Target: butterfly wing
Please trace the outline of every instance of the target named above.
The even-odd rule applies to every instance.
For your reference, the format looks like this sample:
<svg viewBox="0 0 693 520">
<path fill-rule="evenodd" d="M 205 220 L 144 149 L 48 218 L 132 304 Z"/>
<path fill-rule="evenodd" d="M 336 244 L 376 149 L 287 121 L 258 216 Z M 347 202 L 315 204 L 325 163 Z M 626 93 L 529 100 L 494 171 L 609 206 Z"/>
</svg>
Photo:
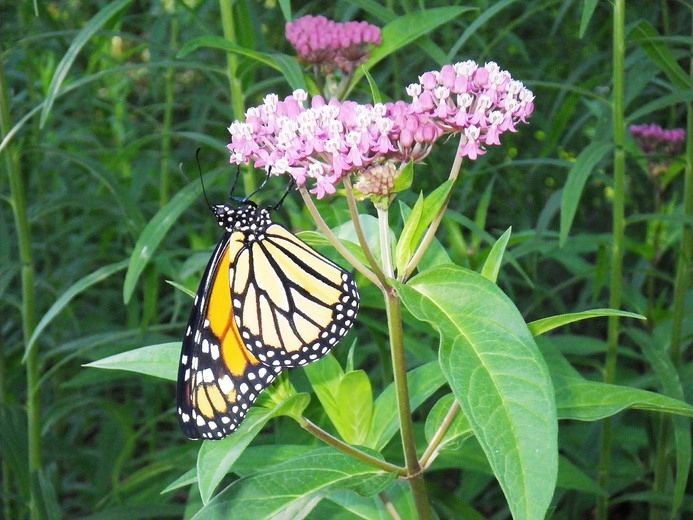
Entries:
<svg viewBox="0 0 693 520">
<path fill-rule="evenodd" d="M 276 367 L 296 367 L 315 361 L 326 354 L 352 327 L 358 310 L 359 296 L 352 275 L 311 248 L 280 225 L 272 222 L 258 239 L 249 241 L 245 233 L 240 231 L 232 232 L 230 240 L 230 254 L 234 261 L 230 273 L 235 320 L 245 345 L 263 364 Z"/>
<path fill-rule="evenodd" d="M 208 264 L 198 290 L 183 341 L 177 382 L 177 411 L 181 428 L 188 438 L 219 439 L 234 431 L 241 423 L 250 407 L 257 397 L 276 377 L 282 371 L 279 367 L 265 366 L 245 348 L 234 320 L 229 279 L 230 249 L 230 233 L 226 233 L 217 246 Z"/>
</svg>

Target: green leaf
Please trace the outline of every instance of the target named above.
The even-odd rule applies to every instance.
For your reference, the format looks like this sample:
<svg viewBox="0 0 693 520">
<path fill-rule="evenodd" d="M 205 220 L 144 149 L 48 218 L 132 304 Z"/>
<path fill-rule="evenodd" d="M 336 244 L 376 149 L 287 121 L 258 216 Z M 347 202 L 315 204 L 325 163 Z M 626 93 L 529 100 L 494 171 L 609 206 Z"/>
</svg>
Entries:
<svg viewBox="0 0 693 520">
<path fill-rule="evenodd" d="M 555 387 L 558 415 L 560 419 L 572 419 L 586 421 L 595 421 L 614 415 L 619 412 L 629 408 L 680 415 L 693 418 L 693 406 L 676 399 L 645 390 L 591 381 L 576 377 L 569 377 L 559 376 L 553 378 Z"/>
<path fill-rule="evenodd" d="M 495 283 L 497 279 L 502 263 L 504 253 L 512 231 L 512 227 L 509 227 L 493 245 L 481 269 L 481 275 L 492 282 Z"/>
<path fill-rule="evenodd" d="M 183 45 L 177 56 L 179 58 L 184 57 L 196 50 L 200 48 L 211 48 L 218 49 L 244 56 L 267 66 L 279 72 L 283 75 L 290 87 L 294 90 L 299 89 L 308 90 L 306 84 L 302 69 L 295 58 L 281 53 L 265 53 L 240 46 L 227 40 L 220 36 L 203 36 L 192 40 Z"/>
<path fill-rule="evenodd" d="M 413 181 L 414 173 L 414 165 L 413 161 L 409 161 L 399 172 L 399 173 L 395 179 L 393 189 L 393 193 L 398 193 L 407 190 L 411 187 Z"/>
<path fill-rule="evenodd" d="M 396 389 L 392 382 L 376 399 L 371 426 L 371 430 L 364 445 L 379 451 L 383 449 L 397 432 L 399 428 Z M 410 399 L 410 407 L 413 412 L 427 399 L 446 383 L 438 362 L 431 362 L 409 371 L 407 376 Z"/>
<path fill-rule="evenodd" d="M 343 405 L 337 401 L 337 397 L 341 381 L 344 376 L 344 372 L 338 361 L 332 354 L 328 354 L 317 362 L 310 364 L 305 367 L 304 372 L 308 378 L 314 391 L 327 415 L 334 424 L 339 416 L 339 408 Z"/>
<path fill-rule="evenodd" d="M 494 176 L 486 187 L 480 199 L 476 209 L 474 221 L 478 229 L 485 229 L 488 212 L 488 208 L 490 204 L 495 178 Z M 475 234 L 472 235 L 471 241 L 473 250 L 478 250 L 480 246 L 482 238 L 480 234 Z"/>
<path fill-rule="evenodd" d="M 193 484 L 197 481 L 197 472 L 196 468 L 192 468 L 166 486 L 160 493 L 163 494 L 185 487 L 189 486 Z"/>
<path fill-rule="evenodd" d="M 439 357 L 441 368 L 474 432 L 505 494 L 514 519 L 530 519 L 543 518 L 551 502 L 557 474 L 557 420 L 552 384 L 548 369 L 519 311 L 498 287 L 478 274 L 455 266 L 443 266 L 417 275 L 406 285 L 397 285 L 403 302 L 415 317 L 430 324 L 439 331 L 441 339 Z"/>
<path fill-rule="evenodd" d="M 590 310 L 553 316 L 535 320 L 527 325 L 534 336 L 538 336 L 557 328 L 575 322 L 596 317 L 619 316 L 645 320 L 646 318 L 642 315 L 630 312 L 604 308 L 600 308 Z"/>
<path fill-rule="evenodd" d="M 413 12 L 395 19 L 382 28 L 382 45 L 373 48 L 370 57 L 363 67 L 357 68 L 345 96 L 347 96 L 354 87 L 362 79 L 364 71 L 369 71 L 379 62 L 398 50 L 438 27 L 452 20 L 461 14 L 472 9 L 464 7 L 441 7 Z"/>
<path fill-rule="evenodd" d="M 393 476 L 326 446 L 272 467 L 265 472 L 236 481 L 221 492 L 194 516 L 194 520 L 232 519 L 237 520 L 268 518 L 290 511 L 298 504 L 304 504 L 306 500 L 311 500 L 332 489 L 351 489 L 362 495 L 375 495 L 394 480 Z M 286 518 L 293 517 L 287 513 Z"/>
<path fill-rule="evenodd" d="M 578 205 L 585 184 L 587 179 L 595 167 L 612 148 L 612 144 L 599 141 L 590 144 L 579 154 L 573 166 L 568 174 L 567 180 L 562 192 L 560 224 L 560 237 L 559 242 L 561 246 L 565 245 Z"/>
<path fill-rule="evenodd" d="M 157 213 L 144 228 L 136 243 L 130 258 L 123 287 L 123 299 L 125 304 L 129 302 L 141 274 L 161 242 L 181 214 L 196 200 L 201 197 L 201 181 L 197 178 L 182 189 L 163 207 Z M 222 171 L 209 172 L 204 177 L 204 182 L 208 184 Z"/>
<path fill-rule="evenodd" d="M 63 292 L 57 300 L 51 306 L 41 319 L 34 330 L 26 345 L 23 361 L 23 363 L 35 346 L 36 342 L 46 328 L 52 321 L 70 302 L 74 298 L 92 286 L 102 281 L 126 267 L 127 261 L 121 261 L 116 263 L 104 266 L 84 277 L 76 282 Z"/>
<path fill-rule="evenodd" d="M 203 503 L 208 503 L 214 491 L 221 481 L 230 470 L 235 462 L 264 426 L 272 418 L 286 413 L 289 409 L 297 407 L 305 409 L 309 402 L 309 395 L 302 393 L 294 395 L 270 408 L 256 406 L 250 409 L 245 419 L 237 431 L 223 439 L 216 441 L 204 441 L 198 453 L 197 466 L 198 484 Z"/>
<path fill-rule="evenodd" d="M 339 404 L 337 418 L 333 422 L 338 432 L 347 443 L 354 445 L 363 445 L 369 432 L 370 428 L 373 410 L 373 400 L 371 384 L 367 374 L 362 370 L 356 370 L 345 374 L 340 383 L 337 393 L 336 399 Z"/>
<path fill-rule="evenodd" d="M 454 402 L 454 394 L 447 394 L 438 400 L 428 414 L 425 425 L 425 435 L 429 444 L 440 427 L 451 408 Z M 439 445 L 439 450 L 445 449 L 445 447 L 457 441 L 462 440 L 473 434 L 470 424 L 463 413 L 460 410 L 456 415 Z"/>
<path fill-rule="evenodd" d="M 172 381 L 177 381 L 178 366 L 181 348 L 181 342 L 172 342 L 147 346 L 114 355 L 83 365 L 87 367 L 114 370 L 124 370 L 157 377 Z"/>
<path fill-rule="evenodd" d="M 598 0 L 585 0 L 582 7 L 580 22 L 579 33 L 579 38 L 582 39 L 588 26 L 598 2 Z"/>
<path fill-rule="evenodd" d="M 107 5 L 85 24 L 76 36 L 55 71 L 51 80 L 41 112 L 39 125 L 42 129 L 48 118 L 50 112 L 61 86 L 77 56 L 84 46 L 94 34 L 98 31 L 114 16 L 128 5 L 133 0 L 117 0 Z"/>
<path fill-rule="evenodd" d="M 417 233 L 417 229 L 421 221 L 424 208 L 424 199 L 422 194 L 420 194 L 411 212 L 405 222 L 401 233 L 398 239 L 395 250 L 395 263 L 397 272 L 403 272 L 416 247 L 415 236 Z"/>
<path fill-rule="evenodd" d="M 633 30 L 633 35 L 635 40 L 643 49 L 654 63 L 679 90 L 688 90 L 693 89 L 693 81 L 685 71 L 681 68 L 676 59 L 661 38 L 654 26 L 645 20 L 641 20 Z"/>
<path fill-rule="evenodd" d="M 494 16 L 504 9 L 518 0 L 500 0 L 492 3 L 477 16 L 472 22 L 467 25 L 465 29 L 455 43 L 451 46 L 447 55 L 447 63 L 453 63 L 466 42 L 485 24 Z"/>
<path fill-rule="evenodd" d="M 368 71 L 364 67 L 363 73 L 368 81 L 371 92 L 372 102 L 374 104 L 378 104 L 382 103 L 382 95 L 377 85 L 377 84 Z"/>
</svg>

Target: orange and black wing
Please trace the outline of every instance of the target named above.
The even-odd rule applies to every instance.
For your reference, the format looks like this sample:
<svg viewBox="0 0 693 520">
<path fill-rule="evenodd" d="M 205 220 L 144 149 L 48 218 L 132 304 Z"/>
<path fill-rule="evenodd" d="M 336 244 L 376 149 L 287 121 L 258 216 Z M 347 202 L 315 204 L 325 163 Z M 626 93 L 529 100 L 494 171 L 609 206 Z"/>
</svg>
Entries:
<svg viewBox="0 0 693 520">
<path fill-rule="evenodd" d="M 280 225 L 271 222 L 256 239 L 250 241 L 243 231 L 233 231 L 230 237 L 230 254 L 234 260 L 229 268 L 235 321 L 245 346 L 265 365 L 273 367 L 297 367 L 313 362 L 325 355 L 352 328 L 358 311 L 359 295 L 352 275 L 314 250 Z"/>
<path fill-rule="evenodd" d="M 226 233 L 217 246 L 208 264 L 198 290 L 183 341 L 177 384 L 177 413 L 182 430 L 188 438 L 220 439 L 236 430 L 257 397 L 280 373 L 282 368 L 264 365 L 245 348 L 234 319 L 229 273 L 230 259 L 229 255 L 230 233 Z"/>
</svg>

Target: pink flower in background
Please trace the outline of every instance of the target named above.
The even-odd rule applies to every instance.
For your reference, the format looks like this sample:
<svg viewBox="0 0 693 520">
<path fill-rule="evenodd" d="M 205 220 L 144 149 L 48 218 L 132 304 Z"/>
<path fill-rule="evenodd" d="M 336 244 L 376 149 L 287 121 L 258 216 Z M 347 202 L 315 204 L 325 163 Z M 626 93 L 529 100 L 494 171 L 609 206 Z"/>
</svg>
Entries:
<svg viewBox="0 0 693 520">
<path fill-rule="evenodd" d="M 307 63 L 324 67 L 328 73 L 337 68 L 348 74 L 368 58 L 369 45 L 379 45 L 381 41 L 381 32 L 378 27 L 367 23 L 354 21 L 341 23 L 330 20 L 322 16 L 312 16 L 308 15 L 286 24 L 285 32 L 287 39 L 292 45 L 301 59 Z"/>
<path fill-rule="evenodd" d="M 629 130 L 638 145 L 645 154 L 650 155 L 674 156 L 679 154 L 681 150 L 686 137 L 686 132 L 683 128 L 665 129 L 658 125 L 654 124 L 643 124 L 641 125 L 630 125 Z"/>
<path fill-rule="evenodd" d="M 485 153 L 485 146 L 500 145 L 500 135 L 507 131 L 515 132 L 517 123 L 526 123 L 534 109 L 534 94 L 520 82 L 513 80 L 509 72 L 501 69 L 495 62 L 489 62 L 482 67 L 469 60 L 451 65 L 446 65 L 439 71 L 426 72 L 419 77 L 419 82 L 407 86 L 407 92 L 412 98 L 412 111 L 417 114 L 428 117 L 431 123 L 439 126 L 444 133 L 463 133 L 463 142 L 460 148 L 460 155 L 473 160 Z"/>
</svg>

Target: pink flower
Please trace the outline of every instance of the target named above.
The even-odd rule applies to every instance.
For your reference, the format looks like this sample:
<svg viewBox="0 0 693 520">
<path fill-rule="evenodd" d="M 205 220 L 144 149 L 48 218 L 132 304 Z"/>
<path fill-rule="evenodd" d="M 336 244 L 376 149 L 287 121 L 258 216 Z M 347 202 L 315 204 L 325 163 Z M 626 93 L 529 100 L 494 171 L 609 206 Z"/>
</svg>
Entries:
<svg viewBox="0 0 693 520">
<path fill-rule="evenodd" d="M 459 154 L 472 160 L 485 153 L 484 146 L 500 145 L 500 136 L 506 131 L 515 132 L 517 123 L 526 123 L 534 109 L 534 95 L 520 82 L 512 79 L 508 71 L 502 70 L 495 62 L 490 62 L 481 67 L 471 60 L 450 65 L 444 65 L 440 71 L 429 71 L 419 76 L 419 82 L 409 85 L 407 92 L 412 98 L 411 106 L 414 113 L 428 118 L 428 123 L 438 127 L 445 133 L 462 133 L 463 136 Z"/>
<path fill-rule="evenodd" d="M 686 132 L 683 128 L 665 129 L 658 125 L 654 124 L 644 124 L 642 125 L 631 125 L 629 129 L 639 147 L 647 155 L 653 155 L 674 156 L 679 154 L 681 150 L 686 137 Z"/>
<path fill-rule="evenodd" d="M 301 59 L 310 64 L 322 67 L 326 73 L 330 73 L 333 69 L 337 68 L 347 74 L 352 72 L 357 66 L 366 61 L 368 57 L 369 45 L 381 45 L 381 32 L 379 28 L 365 22 L 358 22 L 354 21 L 341 23 L 330 20 L 322 16 L 312 16 L 308 15 L 286 24 L 285 31 L 287 39 L 292 45 Z"/>
</svg>

